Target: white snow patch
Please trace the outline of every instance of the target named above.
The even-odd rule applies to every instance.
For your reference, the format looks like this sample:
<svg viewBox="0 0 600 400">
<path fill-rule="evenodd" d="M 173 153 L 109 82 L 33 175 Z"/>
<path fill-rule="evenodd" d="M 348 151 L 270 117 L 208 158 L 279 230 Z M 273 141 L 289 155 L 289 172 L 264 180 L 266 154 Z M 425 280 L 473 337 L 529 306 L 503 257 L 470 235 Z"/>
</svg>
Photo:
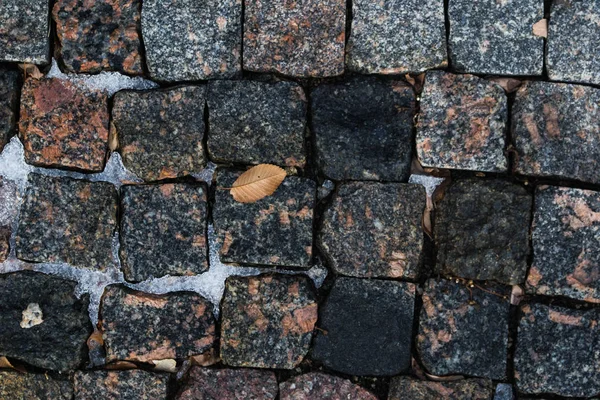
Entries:
<svg viewBox="0 0 600 400">
<path fill-rule="evenodd" d="M 418 175 L 414 174 L 409 176 L 409 183 L 413 183 L 420 184 L 424 186 L 428 197 L 432 196 L 435 190 L 446 178 L 441 178 L 433 176 L 425 175 Z"/>
</svg>

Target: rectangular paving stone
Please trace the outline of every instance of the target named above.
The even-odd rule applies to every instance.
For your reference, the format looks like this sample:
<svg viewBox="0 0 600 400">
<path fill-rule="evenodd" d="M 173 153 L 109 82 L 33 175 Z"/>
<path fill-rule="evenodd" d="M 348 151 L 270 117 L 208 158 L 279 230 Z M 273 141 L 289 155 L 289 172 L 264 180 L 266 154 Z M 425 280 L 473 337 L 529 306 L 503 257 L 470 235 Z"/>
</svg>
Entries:
<svg viewBox="0 0 600 400">
<path fill-rule="evenodd" d="M 428 69 L 446 67 L 447 63 L 444 2 L 440 0 L 386 0 L 382 1 L 360 0 L 352 0 L 352 24 L 347 47 L 346 62 L 350 70 L 365 74 L 404 74 L 410 72 L 421 72 Z"/>
<path fill-rule="evenodd" d="M 600 395 L 600 372 L 598 368 L 600 364 L 600 328 L 598 324 L 600 320 L 600 310 L 594 309 L 586 311 L 539 304 L 522 305 L 515 358 L 515 377 L 519 392 L 527 394 L 555 394 L 561 396 L 586 398 Z"/>
<path fill-rule="evenodd" d="M 346 11 L 346 0 L 305 0 L 283 3 L 276 0 L 246 0 L 244 16 L 244 69 L 257 72 L 274 72 L 297 77 L 325 77 L 341 75 L 344 71 L 344 58 Z"/>
<path fill-rule="evenodd" d="M 473 378 L 447 382 L 425 381 L 406 376 L 398 376 L 391 379 L 388 400 L 402 400 L 406 399 L 417 400 L 491 400 L 493 391 L 492 381 L 487 379 L 481 379 Z M 495 396 L 493 400 L 497 400 Z"/>
<path fill-rule="evenodd" d="M 537 189 L 535 197 L 535 210 L 532 237 L 534 259 L 527 278 L 527 289 L 533 293 L 551 296 L 555 295 L 569 297 L 594 303 L 600 303 L 600 247 L 600 192 L 562 187 L 541 186 Z"/>
<path fill-rule="evenodd" d="M 49 41 L 49 2 L 45 0 L 5 0 L 0 5 L 0 48 L 0 62 L 14 62 L 40 64 L 48 64 L 50 52 Z"/>
<path fill-rule="evenodd" d="M 600 123 L 600 89 L 577 85 L 543 82 L 526 82 L 517 92 L 515 102 L 512 109 L 513 121 L 512 133 L 516 154 L 514 171 L 520 174 L 538 177 L 552 177 L 572 179 L 593 183 L 600 183 Z"/>
<path fill-rule="evenodd" d="M 75 395 L 74 400 L 88 400 L 92 399 L 115 400 L 138 400 L 142 399 L 153 400 L 167 400 L 168 391 L 169 375 L 160 373 L 152 373 L 141 370 L 119 370 L 113 371 L 98 370 L 94 371 L 77 371 L 74 376 L 74 389 Z"/>
<path fill-rule="evenodd" d="M 407 181 L 409 173 L 412 154 L 413 122 L 416 104 L 413 89 L 405 83 L 398 81 L 383 80 L 373 77 L 356 77 L 342 82 L 318 85 L 312 92 L 312 127 L 316 142 L 316 158 L 319 169 L 331 180 L 364 180 Z"/>
<path fill-rule="evenodd" d="M 67 380 L 58 380 L 44 374 L 26 374 L 9 370 L 0 372 L 0 399 L 7 400 L 16 400 L 20 399 L 27 400 L 46 400 L 50 399 L 57 400 L 72 400 L 73 392 L 73 386 L 71 382 Z"/>
<path fill-rule="evenodd" d="M 306 164 L 305 144 L 305 134 L 307 106 L 307 100 L 303 88 L 294 82 L 281 81 L 273 83 L 250 81 L 230 81 L 223 80 L 209 82 L 208 100 L 210 133 L 208 139 L 208 151 L 212 160 L 219 162 L 253 164 L 268 163 L 283 166 L 302 167 Z"/>
<path fill-rule="evenodd" d="M 543 75 L 544 38 L 534 34 L 533 27 L 538 21 L 544 18 L 544 0 L 523 1 L 519 0 L 450 0 L 448 4 L 448 12 L 450 27 L 448 43 L 451 61 L 457 71 L 479 74 L 516 75 Z"/>
<path fill-rule="evenodd" d="M 117 223 L 117 193 L 112 184 L 103 182 L 91 182 L 66 178 L 58 178 L 35 174 L 29 174 L 30 185 L 20 212 L 19 223 L 16 235 L 16 254 L 19 259 L 32 262 L 67 263 L 77 267 L 98 270 L 103 270 L 114 262 L 112 255 L 112 242 Z"/>
<path fill-rule="evenodd" d="M 204 119 L 206 90 L 206 86 L 186 86 L 177 88 L 146 91 L 122 91 L 115 94 L 112 112 L 112 122 L 119 140 L 119 149 L 125 168 L 147 181 L 181 177 L 199 172 L 204 168 L 206 161 L 203 142 L 205 131 Z"/>
<path fill-rule="evenodd" d="M 19 89 L 19 82 L 18 84 L 19 75 L 16 70 L 5 68 L 0 68 L 0 153 L 8 142 L 14 131 L 17 118 L 16 111 L 18 105 Z"/>
<path fill-rule="evenodd" d="M 416 343 L 421 360 L 428 372 L 434 375 L 463 375 L 500 380 L 506 379 L 507 367 L 509 318 L 510 303 L 508 299 L 509 288 L 498 285 L 487 285 L 482 289 L 478 287 L 469 288 L 467 284 L 457 283 L 442 279 L 437 280 L 431 279 L 426 282 L 422 298 L 423 302 L 420 317 L 419 331 Z"/>
<path fill-rule="evenodd" d="M 377 400 L 377 397 L 365 389 L 349 380 L 319 372 L 312 372 L 297 376 L 284 382 L 280 383 L 280 400 L 302 400 L 325 399 L 333 399 L 372 400 Z"/>
<path fill-rule="evenodd" d="M 221 247 L 219 256 L 222 262 L 251 264 L 271 266 L 308 267 L 312 256 L 312 243 L 313 211 L 315 206 L 316 184 L 310 179 L 293 176 L 288 176 L 272 195 L 252 203 L 240 203 L 235 201 L 228 190 L 216 190 L 213 211 L 214 226 L 217 234 L 217 241 Z M 241 173 L 236 171 L 219 169 L 217 173 L 217 188 L 230 188 Z"/>
<path fill-rule="evenodd" d="M 340 274 L 364 278 L 378 277 L 383 278 L 397 278 L 418 279 L 424 239 L 422 225 L 423 212 L 426 204 L 426 194 L 422 185 L 366 182 L 342 183 L 333 196 L 330 206 L 325 210 L 318 238 L 318 242 L 334 271 Z"/>
<path fill-rule="evenodd" d="M 419 160 L 423 167 L 457 169 L 490 172 L 505 172 L 508 166 L 505 154 L 505 140 L 508 117 L 507 98 L 505 92 L 498 84 L 470 75 L 456 75 L 439 71 L 432 71 L 427 73 L 421 99 L 420 113 L 417 125 L 416 147 Z"/>
<path fill-rule="evenodd" d="M 241 72 L 242 20 L 242 0 L 208 0 L 200 2 L 192 0 L 145 0 L 142 9 L 142 31 L 148 68 L 152 78 L 161 81 L 188 81 L 206 79 L 224 79 L 233 77 Z"/>
<path fill-rule="evenodd" d="M 206 233 L 207 221 L 207 195 L 204 186 L 184 184 L 163 184 L 161 185 L 140 185 L 126 186 L 122 188 L 120 238 L 121 242 L 120 253 L 125 279 L 132 281 L 140 281 L 170 275 L 195 275 L 208 270 Z"/>
</svg>

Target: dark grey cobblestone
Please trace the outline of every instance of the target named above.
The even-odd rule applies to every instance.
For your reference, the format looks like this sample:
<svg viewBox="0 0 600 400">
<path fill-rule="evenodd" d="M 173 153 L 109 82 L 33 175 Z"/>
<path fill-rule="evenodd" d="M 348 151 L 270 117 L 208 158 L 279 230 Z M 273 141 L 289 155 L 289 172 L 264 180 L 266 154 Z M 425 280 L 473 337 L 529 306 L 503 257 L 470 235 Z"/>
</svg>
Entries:
<svg viewBox="0 0 600 400">
<path fill-rule="evenodd" d="M 18 102 L 19 93 L 18 82 L 18 75 L 17 71 L 0 67 L 0 153 L 7 142 L 15 131 L 17 116 L 15 112 Z"/>
<path fill-rule="evenodd" d="M 50 43 L 48 35 L 49 29 L 49 4 L 47 0 L 10 0 L 0 4 L 0 38 L 0 61 L 40 64 L 48 64 L 50 52 Z"/>
<path fill-rule="evenodd" d="M 87 372 L 79 371 L 74 375 L 75 400 L 103 399 L 104 400 L 167 400 L 169 376 L 166 374 L 152 373 L 141 370 L 105 371 L 100 370 Z"/>
<path fill-rule="evenodd" d="M 0 398 L 4 400 L 16 400 L 20 399 L 27 400 L 72 400 L 73 392 L 73 384 L 68 380 L 57 380 L 43 374 L 25 374 L 13 371 L 0 371 Z"/>
</svg>

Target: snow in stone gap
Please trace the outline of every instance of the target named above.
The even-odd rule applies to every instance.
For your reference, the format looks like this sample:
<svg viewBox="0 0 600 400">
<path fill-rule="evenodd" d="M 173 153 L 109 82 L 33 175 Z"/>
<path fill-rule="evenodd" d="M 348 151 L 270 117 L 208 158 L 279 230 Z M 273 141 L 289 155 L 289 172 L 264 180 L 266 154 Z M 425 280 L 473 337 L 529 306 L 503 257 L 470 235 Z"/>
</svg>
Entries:
<svg viewBox="0 0 600 400">
<path fill-rule="evenodd" d="M 420 184 L 424 186 L 426 190 L 427 196 L 431 197 L 436 189 L 446 178 L 441 178 L 433 176 L 425 175 L 412 174 L 409 178 L 409 183 L 413 183 Z"/>
</svg>

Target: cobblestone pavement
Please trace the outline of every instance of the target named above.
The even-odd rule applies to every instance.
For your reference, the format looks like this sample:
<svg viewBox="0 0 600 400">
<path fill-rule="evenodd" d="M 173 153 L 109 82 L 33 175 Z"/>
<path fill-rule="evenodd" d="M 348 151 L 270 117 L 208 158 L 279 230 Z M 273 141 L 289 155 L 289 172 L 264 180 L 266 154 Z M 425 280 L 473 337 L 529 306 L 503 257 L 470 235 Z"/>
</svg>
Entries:
<svg viewBox="0 0 600 400">
<path fill-rule="evenodd" d="M 0 400 L 146 399 L 151 400 L 431 400 L 600 399 L 600 0 L 93 0 L 0 0 Z M 273 194 L 253 203 L 236 202 L 228 190 L 243 171 L 259 163 L 282 166 L 288 175 Z"/>
</svg>

